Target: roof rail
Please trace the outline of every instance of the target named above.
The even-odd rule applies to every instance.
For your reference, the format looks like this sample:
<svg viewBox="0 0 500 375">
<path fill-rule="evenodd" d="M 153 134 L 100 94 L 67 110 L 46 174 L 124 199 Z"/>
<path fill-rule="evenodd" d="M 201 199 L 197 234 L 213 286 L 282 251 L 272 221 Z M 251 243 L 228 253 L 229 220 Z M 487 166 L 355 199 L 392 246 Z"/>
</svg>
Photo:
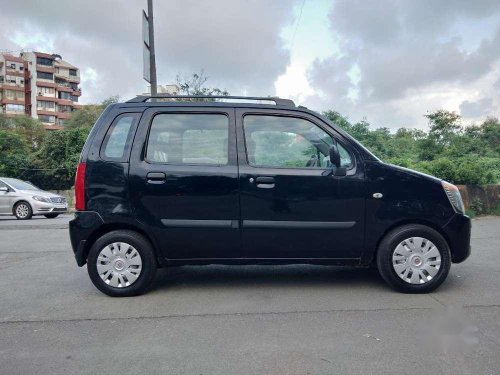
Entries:
<svg viewBox="0 0 500 375">
<path fill-rule="evenodd" d="M 270 101 L 275 103 L 276 105 L 292 107 L 295 107 L 295 103 L 289 99 L 284 99 L 276 97 L 260 97 L 238 96 L 206 96 L 184 95 L 156 94 L 158 95 L 139 95 L 134 98 L 127 101 L 127 103 L 142 103 L 146 102 L 151 99 L 159 98 L 178 99 L 216 99 L 249 100 Z"/>
</svg>

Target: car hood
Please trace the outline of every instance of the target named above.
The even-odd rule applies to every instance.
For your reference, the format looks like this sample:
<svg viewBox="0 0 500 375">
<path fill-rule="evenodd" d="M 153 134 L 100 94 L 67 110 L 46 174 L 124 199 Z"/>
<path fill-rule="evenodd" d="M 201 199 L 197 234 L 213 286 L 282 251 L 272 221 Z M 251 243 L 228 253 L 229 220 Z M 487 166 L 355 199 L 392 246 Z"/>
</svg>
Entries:
<svg viewBox="0 0 500 375">
<path fill-rule="evenodd" d="M 61 196 L 50 192 L 39 190 L 19 190 L 20 193 L 33 196 L 41 196 L 47 198 L 53 198 L 57 197 L 64 198 Z"/>
<path fill-rule="evenodd" d="M 417 171 L 407 168 L 387 163 L 384 163 L 392 169 L 404 172 L 411 175 L 419 177 L 422 177 L 431 181 L 441 183 L 442 179 L 440 179 L 434 176 Z"/>
</svg>

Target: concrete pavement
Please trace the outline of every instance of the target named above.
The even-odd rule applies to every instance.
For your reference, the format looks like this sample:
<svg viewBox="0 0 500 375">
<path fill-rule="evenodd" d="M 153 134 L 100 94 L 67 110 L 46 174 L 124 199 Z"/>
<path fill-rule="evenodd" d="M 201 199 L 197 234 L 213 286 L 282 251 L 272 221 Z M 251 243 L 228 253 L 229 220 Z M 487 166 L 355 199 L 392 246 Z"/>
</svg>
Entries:
<svg viewBox="0 0 500 375">
<path fill-rule="evenodd" d="M 383 282 L 376 271 L 350 268 L 307 266 L 184 267 L 170 270 L 160 270 L 153 290 L 144 296 L 120 299 L 107 297 L 94 288 L 84 268 L 78 268 L 73 258 L 66 228 L 69 215 L 54 220 L 42 219 L 17 226 L 18 221 L 0 221 L 0 374 L 90 373 L 247 374 L 355 374 L 420 373 L 439 374 L 498 374 L 500 367 L 500 265 L 499 258 L 500 218 L 488 217 L 473 221 L 473 254 L 465 263 L 453 266 L 447 281 L 436 292 L 426 295 L 406 295 L 393 292 Z"/>
</svg>

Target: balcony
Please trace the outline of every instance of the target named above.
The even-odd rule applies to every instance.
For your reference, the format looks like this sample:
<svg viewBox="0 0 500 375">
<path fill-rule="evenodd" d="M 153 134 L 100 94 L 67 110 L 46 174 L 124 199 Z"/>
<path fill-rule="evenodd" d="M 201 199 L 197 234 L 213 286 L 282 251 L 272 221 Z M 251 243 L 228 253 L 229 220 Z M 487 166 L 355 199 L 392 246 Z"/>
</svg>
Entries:
<svg viewBox="0 0 500 375">
<path fill-rule="evenodd" d="M 0 104 L 17 104 L 24 105 L 25 103 L 25 102 L 24 98 L 9 98 L 3 97 L 5 98 L 0 99 Z"/>
<path fill-rule="evenodd" d="M 57 104 L 60 105 L 66 105 L 73 106 L 74 104 L 72 100 L 68 99 L 57 99 Z"/>
<path fill-rule="evenodd" d="M 57 125 L 54 123 L 43 123 L 44 129 L 50 131 L 59 130 L 63 130 L 64 128 L 63 126 Z"/>
<path fill-rule="evenodd" d="M 80 77 L 78 73 L 76 76 L 75 76 L 67 74 L 58 73 L 54 73 L 55 77 L 64 80 L 65 82 L 80 83 Z"/>
<path fill-rule="evenodd" d="M 58 82 L 57 85 L 57 91 L 64 92 L 72 93 L 73 91 L 73 89 L 67 85 L 60 85 Z"/>
<path fill-rule="evenodd" d="M 25 86 L 24 84 L 20 84 L 8 82 L 0 82 L 0 88 L 6 89 L 19 91 L 23 91 L 25 90 Z"/>
<path fill-rule="evenodd" d="M 50 96 L 40 95 L 40 92 L 35 99 L 43 101 L 49 101 L 56 102 L 59 100 L 54 96 Z"/>
<path fill-rule="evenodd" d="M 45 81 L 38 79 L 37 78 L 36 85 L 38 86 L 45 87 L 56 88 L 58 85 L 52 81 Z"/>
<path fill-rule="evenodd" d="M 24 77 L 24 71 L 20 71 L 9 68 L 6 68 L 6 75 L 8 75 L 20 77 Z"/>
<path fill-rule="evenodd" d="M 50 73 L 54 73 L 55 72 L 55 68 L 54 67 L 45 65 L 37 64 L 36 66 L 36 70 L 42 72 Z"/>
<path fill-rule="evenodd" d="M 47 109 L 37 108 L 37 115 L 42 115 L 55 116 L 56 112 L 55 113 L 55 109 Z"/>
<path fill-rule="evenodd" d="M 69 119 L 71 115 L 71 112 L 57 112 L 56 115 L 58 119 Z"/>
</svg>

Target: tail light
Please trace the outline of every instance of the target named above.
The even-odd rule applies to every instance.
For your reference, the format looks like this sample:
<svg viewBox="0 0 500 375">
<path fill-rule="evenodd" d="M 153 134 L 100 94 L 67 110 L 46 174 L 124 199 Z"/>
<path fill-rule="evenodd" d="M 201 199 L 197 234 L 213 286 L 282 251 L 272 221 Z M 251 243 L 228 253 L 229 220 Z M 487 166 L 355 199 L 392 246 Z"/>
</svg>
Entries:
<svg viewBox="0 0 500 375">
<path fill-rule="evenodd" d="M 85 210 L 86 206 L 85 197 L 85 179 L 86 163 L 78 163 L 75 179 L 75 209 L 80 211 Z"/>
</svg>

